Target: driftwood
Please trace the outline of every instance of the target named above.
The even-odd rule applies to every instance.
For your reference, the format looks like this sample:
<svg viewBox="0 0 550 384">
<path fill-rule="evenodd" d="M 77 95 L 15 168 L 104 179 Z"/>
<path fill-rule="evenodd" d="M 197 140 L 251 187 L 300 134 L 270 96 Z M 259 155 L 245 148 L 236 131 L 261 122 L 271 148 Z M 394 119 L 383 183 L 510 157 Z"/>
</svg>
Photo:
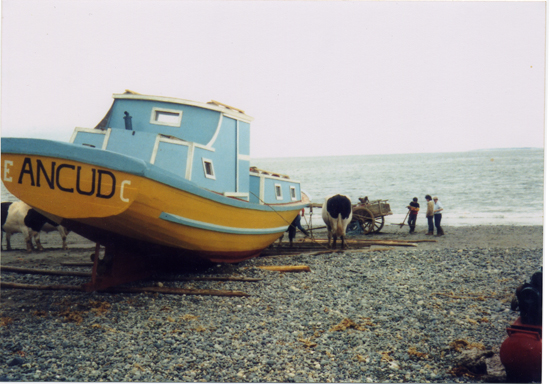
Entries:
<svg viewBox="0 0 550 384">
<path fill-rule="evenodd" d="M 104 291 L 114 293 L 158 293 L 169 294 L 192 295 L 217 296 L 231 296 L 246 297 L 251 296 L 245 292 L 237 291 L 220 290 L 202 289 L 189 289 L 166 287 L 113 287 Z"/>
<path fill-rule="evenodd" d="M 319 245 L 328 243 L 328 241 L 325 237 L 324 239 L 316 238 L 314 239 L 309 237 L 307 238 L 303 238 L 303 243 L 313 242 L 316 243 L 321 244 Z M 346 238 L 344 242 L 351 244 L 363 244 L 376 240 L 360 239 L 350 239 Z"/>
<path fill-rule="evenodd" d="M 7 272 L 11 272 L 31 274 L 57 275 L 66 276 L 82 276 L 86 277 L 91 276 L 91 272 L 69 271 L 43 270 L 30 268 L 13 267 L 7 266 L 2 266 L 1 269 Z M 251 282 L 262 281 L 258 278 L 238 277 L 190 277 L 188 278 L 161 279 L 168 281 L 244 281 Z"/>
<path fill-rule="evenodd" d="M 188 289 L 164 287 L 113 287 L 106 290 L 104 292 L 115 293 L 157 293 L 170 294 L 193 295 L 218 296 L 234 296 L 245 297 L 250 295 L 244 292 L 238 291 L 192 289 Z M 24 284 L 1 282 L 0 287 L 3 288 L 43 290 L 60 290 L 83 291 L 82 286 L 66 285 L 46 285 Z"/>
<path fill-rule="evenodd" d="M 437 242 L 437 240 L 433 239 L 419 239 L 417 240 L 386 240 L 389 241 L 394 241 L 410 243 L 430 242 Z"/>
<path fill-rule="evenodd" d="M 379 245 L 398 246 L 402 246 L 417 247 L 418 245 L 414 243 L 390 240 L 371 240 L 373 241 L 369 241 L 369 245 Z"/>
<path fill-rule="evenodd" d="M 275 258 L 289 256 L 307 255 L 310 253 L 302 252 L 285 253 L 283 252 L 279 254 L 274 254 L 263 256 L 259 256 L 263 259 Z"/>
<path fill-rule="evenodd" d="M 45 270 L 30 268 L 26 268 L 6 266 L 2 266 L 1 269 L 2 271 L 19 273 L 32 274 L 56 275 L 67 276 L 82 276 L 87 277 L 91 276 L 91 272 L 69 271 Z"/>
<path fill-rule="evenodd" d="M 60 264 L 64 266 L 78 266 L 87 267 L 91 267 L 93 266 L 93 262 L 61 262 Z"/>
<path fill-rule="evenodd" d="M 260 266 L 256 267 L 258 268 L 271 271 L 284 272 L 311 272 L 311 270 L 308 266 L 302 265 L 300 266 Z"/>
<path fill-rule="evenodd" d="M 257 282 L 263 279 L 259 278 L 237 277 L 189 277 L 185 278 L 164 278 L 160 280 L 165 281 L 232 281 L 253 282 Z"/>
<path fill-rule="evenodd" d="M 28 284 L 24 284 L 5 282 L 1 282 L 0 287 L 4 289 L 8 288 L 19 289 L 45 290 L 66 290 L 79 291 L 83 291 L 83 288 L 81 286 L 69 285 L 46 285 Z"/>
<path fill-rule="evenodd" d="M 349 245 L 359 246 L 382 245 L 410 246 L 416 246 L 415 243 L 422 242 L 436 242 L 436 240 L 390 240 L 392 239 L 384 240 L 373 240 L 367 239 L 363 240 L 347 239 L 346 238 L 345 243 Z M 313 240 L 320 245 L 324 245 L 324 244 L 328 243 L 328 240 L 320 239 Z"/>
</svg>

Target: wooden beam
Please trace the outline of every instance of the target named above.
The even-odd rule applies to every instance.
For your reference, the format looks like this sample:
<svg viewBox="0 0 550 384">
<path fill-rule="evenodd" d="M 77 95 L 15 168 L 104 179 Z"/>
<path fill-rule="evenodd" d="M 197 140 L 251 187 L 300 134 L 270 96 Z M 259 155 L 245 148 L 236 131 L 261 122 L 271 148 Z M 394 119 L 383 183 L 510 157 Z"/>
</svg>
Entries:
<svg viewBox="0 0 550 384">
<path fill-rule="evenodd" d="M 32 268 L 26 268 L 6 266 L 2 266 L 0 270 L 7 272 L 23 273 L 28 274 L 40 274 L 49 275 L 72 276 L 82 276 L 87 277 L 91 276 L 91 272 L 69 271 L 47 270 L 36 269 Z"/>
<path fill-rule="evenodd" d="M 8 288 L 15 289 L 21 289 L 44 290 L 66 290 L 79 291 L 83 291 L 83 288 L 81 286 L 69 285 L 48 285 L 28 284 L 24 284 L 5 282 L 1 282 L 0 287 L 4 289 Z"/>
<path fill-rule="evenodd" d="M 263 279 L 259 278 L 237 277 L 187 277 L 183 278 L 163 278 L 159 280 L 164 281 L 231 281 L 252 282 L 257 282 Z"/>
<path fill-rule="evenodd" d="M 299 266 L 258 266 L 257 268 L 265 270 L 283 272 L 311 272 L 311 270 L 308 266 L 303 265 Z"/>
<path fill-rule="evenodd" d="M 189 289 L 166 287 L 112 287 L 104 291 L 114 293 L 158 293 L 169 294 L 192 295 L 215 296 L 231 296 L 246 297 L 251 296 L 245 292 L 237 291 L 220 290 L 200 289 Z"/>
<path fill-rule="evenodd" d="M 87 267 L 91 267 L 93 266 L 93 262 L 61 262 L 60 264 L 63 266 L 78 266 Z"/>
<path fill-rule="evenodd" d="M 230 296 L 246 297 L 251 296 L 245 292 L 237 291 L 216 290 L 198 289 L 188 289 L 165 287 L 112 287 L 103 291 L 113 293 L 156 293 L 169 294 L 192 295 L 219 296 Z M 82 286 L 67 285 L 48 285 L 26 284 L 4 282 L 0 282 L 0 288 L 43 290 L 61 290 L 82 291 L 84 290 Z"/>
</svg>

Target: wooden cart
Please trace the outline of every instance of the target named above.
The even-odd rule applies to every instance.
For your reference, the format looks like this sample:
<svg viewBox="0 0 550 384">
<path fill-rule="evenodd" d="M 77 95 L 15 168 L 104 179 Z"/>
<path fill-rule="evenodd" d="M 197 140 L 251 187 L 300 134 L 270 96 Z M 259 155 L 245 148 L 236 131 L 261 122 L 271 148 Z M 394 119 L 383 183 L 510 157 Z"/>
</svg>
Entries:
<svg viewBox="0 0 550 384">
<path fill-rule="evenodd" d="M 369 201 L 367 197 L 363 198 L 360 198 L 360 203 L 352 207 L 353 216 L 352 220 L 348 226 L 348 231 L 353 231 L 361 228 L 365 234 L 372 233 L 378 233 L 383 228 L 385 220 L 384 217 L 392 214 L 388 200 L 381 200 Z"/>
</svg>

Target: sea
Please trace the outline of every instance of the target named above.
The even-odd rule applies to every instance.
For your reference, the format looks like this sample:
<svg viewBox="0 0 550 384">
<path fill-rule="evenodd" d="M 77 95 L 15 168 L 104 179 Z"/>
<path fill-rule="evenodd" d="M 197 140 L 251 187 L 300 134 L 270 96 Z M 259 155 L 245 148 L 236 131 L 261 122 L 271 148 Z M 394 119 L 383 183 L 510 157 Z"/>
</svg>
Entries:
<svg viewBox="0 0 550 384">
<path fill-rule="evenodd" d="M 437 196 L 444 209 L 442 225 L 462 226 L 481 225 L 543 225 L 544 179 L 544 148 L 515 149 L 500 149 L 445 153 L 401 154 L 324 157 L 310 157 L 255 159 L 250 163 L 261 169 L 287 174 L 292 179 L 300 181 L 302 189 L 308 194 L 313 202 L 323 203 L 325 196 L 336 193 L 348 195 L 354 204 L 359 202 L 358 198 L 368 196 L 369 200 L 388 200 L 393 214 L 384 218 L 386 223 L 402 223 L 408 211 L 407 206 L 416 196 L 421 207 L 417 224 L 423 224 L 426 208 L 425 195 Z M 314 212 L 313 219 L 314 225 L 322 222 L 319 212 Z"/>
<path fill-rule="evenodd" d="M 369 200 L 387 200 L 393 214 L 384 218 L 386 223 L 402 223 L 408 211 L 406 207 L 416 196 L 421 206 L 418 224 L 423 219 L 426 208 L 425 195 L 437 196 L 444 209 L 442 225 L 459 226 L 484 225 L 543 225 L 544 179 L 544 150 L 540 148 L 520 148 L 469 151 L 465 152 L 311 157 L 273 158 L 251 159 L 251 165 L 269 171 L 286 174 L 292 179 L 300 181 L 302 189 L 314 203 L 322 203 L 325 196 L 336 193 L 349 195 L 353 203 L 359 203 L 359 197 L 368 196 Z M 2 184 L 2 201 L 18 201 Z M 312 220 L 314 225 L 323 225 L 319 209 L 314 209 Z"/>
</svg>

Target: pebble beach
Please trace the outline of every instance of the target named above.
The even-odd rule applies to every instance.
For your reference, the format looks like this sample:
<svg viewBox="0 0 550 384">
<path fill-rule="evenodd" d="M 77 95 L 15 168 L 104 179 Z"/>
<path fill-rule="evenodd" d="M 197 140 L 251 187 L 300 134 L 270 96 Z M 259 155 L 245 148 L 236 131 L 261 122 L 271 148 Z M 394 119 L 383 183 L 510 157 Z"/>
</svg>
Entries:
<svg viewBox="0 0 550 384">
<path fill-rule="evenodd" d="M 506 337 L 506 328 L 520 315 L 509 308 L 515 289 L 542 268 L 543 226 L 498 226 L 446 227 L 443 237 L 425 236 L 423 227 L 411 235 L 406 228 L 388 226 L 375 239 L 433 239 L 437 242 L 422 242 L 410 247 L 374 246 L 346 251 L 258 258 L 233 265 L 212 265 L 209 269 L 187 273 L 160 274 L 136 285 L 241 291 L 250 296 L 233 297 L 144 293 L 120 293 L 2 289 L 0 300 L 0 381 L 25 381 L 224 382 L 484 382 L 487 376 L 460 374 L 456 367 L 463 351 L 474 346 L 481 350 L 497 352 Z M 58 233 L 42 235 L 45 251 L 26 254 L 20 234 L 12 238 L 13 251 L 2 251 L 1 266 L 87 271 L 91 268 L 61 266 L 61 261 L 89 261 L 94 245 L 73 233 L 68 236 L 70 250 L 62 250 Z M 23 274 L 1 271 L 2 282 L 79 285 L 90 279 L 81 277 Z M 235 276 L 260 279 L 256 281 L 173 281 L 176 277 Z M 280 273 L 257 268 L 261 266 L 290 266 L 309 266 L 309 272 Z"/>
</svg>

